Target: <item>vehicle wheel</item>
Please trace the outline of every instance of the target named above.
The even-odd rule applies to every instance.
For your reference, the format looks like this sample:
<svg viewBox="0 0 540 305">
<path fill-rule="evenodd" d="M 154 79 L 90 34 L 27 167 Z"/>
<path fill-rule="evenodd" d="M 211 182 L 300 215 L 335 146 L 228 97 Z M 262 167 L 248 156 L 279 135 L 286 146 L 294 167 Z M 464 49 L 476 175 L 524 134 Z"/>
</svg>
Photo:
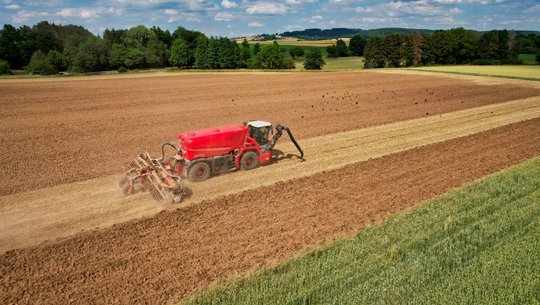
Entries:
<svg viewBox="0 0 540 305">
<path fill-rule="evenodd" d="M 241 165 L 241 169 L 245 170 L 249 170 L 255 168 L 259 165 L 259 157 L 257 153 L 253 151 L 248 151 L 242 155 L 240 163 Z"/>
<path fill-rule="evenodd" d="M 193 182 L 198 182 L 203 181 L 207 179 L 211 176 L 211 169 L 208 163 L 203 162 L 199 162 L 190 166 L 189 170 L 188 171 L 188 179 Z"/>
</svg>

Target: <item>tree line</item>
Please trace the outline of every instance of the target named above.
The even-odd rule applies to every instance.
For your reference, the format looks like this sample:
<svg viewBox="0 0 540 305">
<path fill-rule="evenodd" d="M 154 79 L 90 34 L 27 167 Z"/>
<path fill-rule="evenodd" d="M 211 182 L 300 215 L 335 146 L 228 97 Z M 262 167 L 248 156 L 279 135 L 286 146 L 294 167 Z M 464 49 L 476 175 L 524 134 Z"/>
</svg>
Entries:
<svg viewBox="0 0 540 305">
<path fill-rule="evenodd" d="M 523 35 L 505 30 L 492 30 L 479 35 L 473 31 L 460 28 L 446 30 L 438 30 L 429 35 L 423 35 L 419 33 L 411 33 L 407 35 L 393 34 L 383 37 L 375 37 L 368 40 L 364 50 L 365 68 L 402 67 L 425 65 L 468 64 L 518 64 L 522 63 L 517 58 L 519 54 L 537 54 L 537 61 L 540 61 L 540 37 L 534 34 Z"/>
<path fill-rule="evenodd" d="M 263 69 L 293 69 L 295 65 L 293 57 L 276 43 L 268 45 L 256 45 L 252 47 L 245 40 L 240 44 L 228 38 L 218 37 L 208 37 L 202 33 L 179 27 L 173 32 L 156 27 L 148 28 L 141 25 L 126 29 L 106 29 L 101 36 L 96 36 L 81 26 L 67 25 L 58 25 L 43 21 L 31 27 L 25 26 L 17 28 L 7 24 L 0 31 L 0 70 L 23 69 L 28 73 L 53 74 L 62 71 L 90 72 L 117 69 L 123 71 L 130 69 L 170 67 L 208 69 L 258 68 Z"/>
<path fill-rule="evenodd" d="M 277 42 L 270 44 L 250 44 L 245 40 L 240 43 L 224 37 L 208 37 L 203 33 L 179 27 L 173 32 L 156 27 L 148 28 L 141 25 L 126 29 L 106 29 L 101 36 L 96 36 L 81 26 L 71 25 L 58 25 L 44 21 L 31 27 L 23 26 L 16 28 L 6 23 L 0 31 L 0 74 L 10 73 L 10 69 L 24 70 L 28 73 L 53 74 L 63 71 L 88 72 L 111 70 L 125 71 L 132 69 L 172 67 L 206 69 L 230 69 L 245 68 L 268 69 L 295 69 L 295 61 L 304 56 L 304 68 L 309 69 L 320 69 L 325 63 L 319 48 L 280 47 Z M 326 48 L 327 57 L 365 56 L 365 67 L 369 68 L 443 64 L 465 64 L 514 63 L 518 54 L 533 54 L 540 50 L 540 37 L 534 34 L 524 35 L 504 30 L 496 30 L 479 34 L 473 31 L 458 28 L 445 31 L 440 30 L 427 34 L 416 32 L 405 34 L 394 33 L 383 37 L 374 37 L 367 41 L 359 35 L 352 36 L 348 44 L 339 38 L 335 44 Z"/>
</svg>

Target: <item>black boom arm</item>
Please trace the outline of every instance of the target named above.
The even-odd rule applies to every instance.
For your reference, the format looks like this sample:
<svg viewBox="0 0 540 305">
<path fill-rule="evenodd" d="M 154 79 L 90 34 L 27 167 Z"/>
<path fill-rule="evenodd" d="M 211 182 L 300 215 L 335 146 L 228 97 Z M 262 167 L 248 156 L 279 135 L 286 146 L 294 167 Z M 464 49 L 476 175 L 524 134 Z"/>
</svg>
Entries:
<svg viewBox="0 0 540 305">
<path fill-rule="evenodd" d="M 295 139 L 292 133 L 288 127 L 278 124 L 277 124 L 276 128 L 276 132 L 273 137 L 271 141 L 267 144 L 266 149 L 268 151 L 272 150 L 281 136 L 282 136 L 283 130 L 285 130 L 288 134 L 290 139 L 296 147 L 300 153 L 300 159 L 303 159 L 304 155 L 304 152 L 298 143 Z"/>
</svg>

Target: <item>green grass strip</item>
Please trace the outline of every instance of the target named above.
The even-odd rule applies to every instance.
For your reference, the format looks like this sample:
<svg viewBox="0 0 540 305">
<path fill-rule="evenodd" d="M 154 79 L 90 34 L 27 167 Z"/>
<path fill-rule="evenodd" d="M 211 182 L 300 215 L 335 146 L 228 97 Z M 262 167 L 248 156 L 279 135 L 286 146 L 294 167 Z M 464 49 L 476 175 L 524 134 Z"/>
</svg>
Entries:
<svg viewBox="0 0 540 305">
<path fill-rule="evenodd" d="M 249 276 L 220 284 L 216 288 L 201 292 L 186 304 L 431 304 L 540 304 L 540 157 L 512 168 L 485 178 L 475 184 L 421 204 L 415 208 L 392 216 L 379 225 L 367 228 L 353 238 L 338 241 L 324 248 L 309 252 L 272 269 L 262 269 Z"/>
</svg>

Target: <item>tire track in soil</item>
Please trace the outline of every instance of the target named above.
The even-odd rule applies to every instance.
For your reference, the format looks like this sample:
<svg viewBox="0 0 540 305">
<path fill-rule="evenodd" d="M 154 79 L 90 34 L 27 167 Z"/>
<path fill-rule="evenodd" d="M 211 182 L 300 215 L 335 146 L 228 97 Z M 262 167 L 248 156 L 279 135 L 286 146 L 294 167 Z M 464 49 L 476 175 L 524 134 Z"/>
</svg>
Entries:
<svg viewBox="0 0 540 305">
<path fill-rule="evenodd" d="M 408 149 L 475 133 L 519 121 L 540 117 L 540 97 L 535 97 L 459 111 L 426 118 L 400 122 L 358 130 L 305 139 L 300 142 L 306 153 L 306 162 L 301 162 L 295 158 L 287 159 L 247 172 L 237 172 L 215 177 L 202 183 L 192 184 L 187 183 L 193 192 L 192 197 L 187 199 L 179 206 L 162 207 L 155 204 L 146 193 L 127 197 L 123 196 L 116 184 L 119 177 L 111 176 L 44 189 L 0 197 L 0 251 L 4 252 L 8 250 L 35 245 L 45 241 L 55 241 L 59 238 L 65 238 L 81 231 L 105 227 L 130 220 L 154 215 L 165 209 L 184 208 L 211 199 L 306 176 Z M 292 144 L 282 142 L 276 147 L 286 152 L 296 152 Z"/>
<path fill-rule="evenodd" d="M 157 304 L 180 299 L 215 281 L 262 266 L 273 265 L 296 253 L 356 232 L 369 224 L 380 220 L 389 214 L 408 208 L 419 202 L 540 154 L 540 120 L 538 118 L 459 138 L 416 148 L 298 179 L 206 201 L 184 209 L 160 213 L 153 217 L 117 225 L 105 230 L 83 233 L 57 244 L 12 251 L 0 256 L 0 273 L 3 277 L 0 287 L 0 303 L 134 303 Z"/>
</svg>

